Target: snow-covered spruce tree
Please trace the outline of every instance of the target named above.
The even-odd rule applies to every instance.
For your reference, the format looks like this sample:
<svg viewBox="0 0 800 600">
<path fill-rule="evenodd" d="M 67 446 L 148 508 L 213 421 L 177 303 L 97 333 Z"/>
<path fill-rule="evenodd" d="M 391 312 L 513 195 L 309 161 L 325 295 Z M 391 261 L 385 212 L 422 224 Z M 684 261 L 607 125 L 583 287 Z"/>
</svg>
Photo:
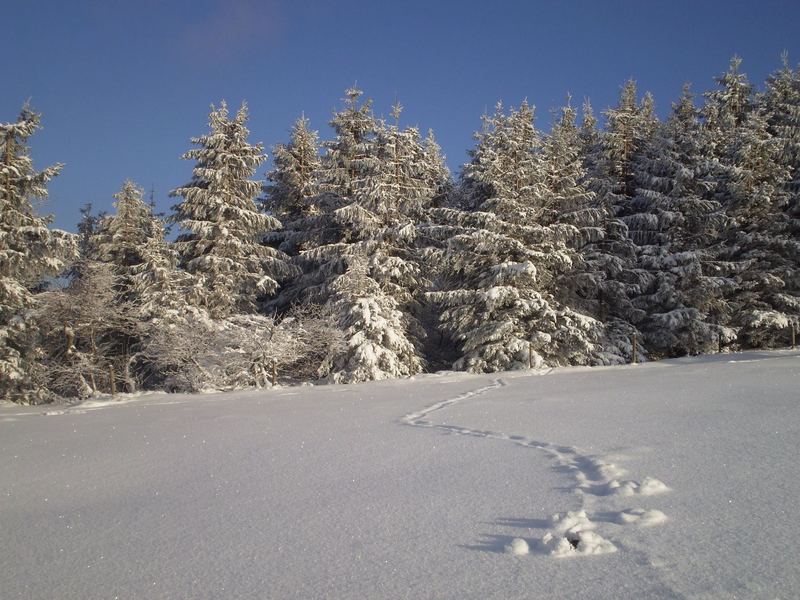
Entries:
<svg viewBox="0 0 800 600">
<path fill-rule="evenodd" d="M 552 220 L 555 213 L 548 184 L 556 185 L 546 177 L 539 136 L 533 125 L 533 109 L 524 102 L 519 109 L 511 109 L 507 115 L 500 105 L 477 136 L 478 146 L 471 154 L 472 159 L 463 169 L 462 177 L 471 181 L 470 186 L 487 196 L 473 212 L 438 208 L 433 212 L 439 225 L 431 228 L 431 233 L 445 242 L 439 257 L 441 269 L 436 291 L 429 295 L 441 307 L 440 320 L 443 331 L 461 347 L 462 356 L 455 364 L 455 368 L 481 372 L 536 366 L 591 362 L 594 348 L 590 340 L 598 325 L 597 321 L 560 304 L 554 295 L 559 279 L 573 268 L 578 255 L 569 245 L 578 228 Z"/>
<path fill-rule="evenodd" d="M 91 203 L 86 203 L 80 210 L 81 218 L 76 227 L 78 238 L 78 258 L 85 260 L 96 259 L 97 249 L 93 247 L 93 243 L 103 221 L 107 215 L 106 211 L 100 211 L 96 214 L 93 213 L 93 207 Z"/>
<path fill-rule="evenodd" d="M 401 376 L 418 371 L 422 364 L 420 349 L 423 332 L 417 321 L 420 309 L 418 292 L 427 285 L 417 260 L 418 224 L 433 201 L 447 186 L 442 161 L 434 141 L 422 142 L 416 128 L 401 129 L 397 122 L 400 115 L 399 105 L 392 110 L 396 122 L 391 126 L 373 117 L 368 104 L 359 105 L 361 91 L 352 89 L 347 92 L 344 110 L 335 115 L 331 123 L 337 137 L 327 144 L 320 171 L 321 192 L 313 201 L 315 212 L 300 220 L 298 230 L 303 234 L 296 237 L 302 250 L 297 259 L 303 270 L 303 276 L 290 285 L 286 294 L 307 303 L 336 305 L 340 314 L 346 298 L 337 289 L 336 282 L 357 257 L 368 257 L 368 276 L 388 296 L 392 298 L 404 315 L 402 334 L 415 349 L 415 359 L 396 371 L 379 376 L 372 366 L 357 370 L 356 378 L 368 373 L 380 378 Z M 349 358 L 333 362 L 356 370 L 354 361 Z M 350 377 L 342 374 L 337 379 Z"/>
<path fill-rule="evenodd" d="M 467 151 L 469 159 L 462 167 L 454 193 L 448 207 L 466 211 L 474 211 L 493 194 L 491 184 L 487 183 L 488 178 L 483 176 L 483 171 L 498 160 L 495 145 L 492 141 L 497 134 L 496 130 L 498 121 L 504 119 L 502 102 L 497 103 L 493 116 L 485 113 L 481 117 L 482 126 L 480 130 L 474 133 L 475 146 Z"/>
<path fill-rule="evenodd" d="M 602 135 L 601 152 L 598 162 L 600 171 L 609 181 L 606 201 L 617 207 L 624 209 L 627 200 L 635 195 L 634 160 L 646 144 L 656 127 L 657 121 L 653 113 L 653 100 L 649 93 L 645 95 L 641 102 L 637 102 L 637 87 L 635 81 L 629 80 L 623 85 L 618 105 L 605 111 L 606 127 Z"/>
<path fill-rule="evenodd" d="M 792 272 L 796 273 L 796 245 L 782 225 L 790 199 L 787 184 L 790 179 L 789 167 L 781 162 L 782 141 L 770 133 L 767 114 L 762 101 L 756 99 L 745 74 L 740 72 L 740 60 L 734 57 L 727 72 L 717 79 L 719 89 L 707 94 L 704 110 L 707 121 L 707 131 L 717 163 L 717 197 L 726 209 L 731 221 L 725 237 L 722 258 L 737 269 L 737 286 L 730 297 L 731 325 L 738 329 L 740 343 L 745 346 L 767 347 L 785 344 L 788 338 L 788 327 L 797 314 L 791 307 L 797 303 L 786 291 L 794 286 Z"/>
<path fill-rule="evenodd" d="M 428 334 L 436 329 L 436 317 L 423 292 L 430 286 L 430 278 L 424 267 L 425 258 L 423 248 L 429 244 L 422 236 L 429 209 L 436 203 L 442 202 L 449 189 L 449 172 L 431 132 L 424 141 L 415 127 L 401 128 L 399 124 L 402 106 L 396 102 L 391 111 L 392 122 L 380 121 L 374 143 L 374 151 L 379 160 L 366 173 L 355 193 L 355 202 L 374 215 L 378 226 L 373 234 L 359 244 L 369 259 L 370 274 L 380 286 L 383 291 L 394 299 L 405 317 L 406 334 L 418 350 L 418 359 L 422 357 L 422 347 L 428 355 L 432 348 L 428 344 Z"/>
<path fill-rule="evenodd" d="M 89 275 L 98 280 L 100 271 L 95 263 L 99 261 L 111 269 L 117 302 L 126 319 L 105 319 L 109 322 L 102 330 L 102 359 L 123 375 L 127 391 L 135 391 L 141 383 L 151 384 L 149 370 L 141 361 L 141 348 L 146 339 L 150 318 L 147 309 L 140 311 L 141 301 L 134 279 L 146 260 L 152 260 L 153 245 L 163 240 L 163 225 L 152 213 L 152 208 L 143 199 L 143 191 L 131 181 L 126 181 L 116 197 L 114 214 L 106 215 L 93 227 L 85 219 L 85 257 L 75 265 L 70 298 L 78 298 L 100 284 L 96 281 L 80 283 L 80 279 Z M 117 321 L 122 328 L 116 330 L 110 325 Z M 138 326 L 133 328 L 130 324 L 131 318 Z M 153 307 L 152 299 L 147 299 L 148 306 Z M 92 355 L 101 356 L 95 349 Z M 162 306 L 163 310 L 169 310 L 168 306 Z M 82 269 L 88 269 L 86 275 Z"/>
<path fill-rule="evenodd" d="M 318 132 L 309 129 L 309 121 L 303 116 L 295 122 L 292 128 L 289 143 L 273 146 L 273 157 L 274 169 L 267 175 L 270 183 L 264 187 L 265 197 L 261 202 L 264 209 L 282 222 L 282 229 L 268 234 L 267 241 L 293 257 L 300 251 L 298 238 L 302 239 L 302 232 L 297 232 L 298 220 L 313 216 L 319 212 L 313 201 L 319 194 L 319 180 L 321 161 L 319 151 Z"/>
<path fill-rule="evenodd" d="M 0 397 L 19 402 L 35 402 L 47 397 L 40 380 L 36 362 L 38 350 L 37 331 L 31 312 L 37 303 L 32 289 L 48 277 L 56 276 L 76 253 L 77 247 L 75 237 L 62 231 L 48 229 L 49 219 L 37 216 L 31 200 L 47 197 L 47 182 L 59 173 L 62 165 L 55 165 L 36 172 L 29 154 L 28 140 L 40 127 L 40 116 L 26 105 L 15 122 L 0 123 Z"/>
<path fill-rule="evenodd" d="M 769 131 L 780 144 L 779 163 L 789 170 L 785 187 L 788 197 L 782 213 L 777 214 L 772 228 L 781 235 L 780 254 L 783 259 L 781 276 L 786 287 L 773 298 L 774 305 L 785 313 L 794 324 L 795 330 L 800 330 L 800 67 L 793 69 L 789 66 L 788 55 L 784 54 L 782 68 L 768 78 L 763 100 Z"/>
<path fill-rule="evenodd" d="M 261 183 L 250 179 L 266 158 L 261 145 L 251 145 L 247 140 L 247 108 L 244 103 L 233 118 L 229 117 L 227 106 L 223 101 L 219 108 L 212 107 L 209 117 L 210 133 L 191 140 L 197 147 L 184 154 L 183 158 L 195 161 L 192 180 L 170 194 L 183 199 L 174 207 L 172 222 L 178 223 L 183 231 L 175 242 L 183 265 L 190 273 L 202 278 L 206 291 L 203 302 L 212 317 L 224 317 L 236 311 L 250 312 L 256 309 L 259 298 L 275 294 L 280 281 L 293 275 L 294 271 L 285 254 L 261 243 L 264 233 L 281 227 L 279 220 L 258 211 L 254 202 L 261 188 Z"/>
<path fill-rule="evenodd" d="M 164 237 L 164 229 L 161 225 L 140 249 L 141 261 L 131 268 L 130 290 L 135 301 L 137 318 L 156 327 L 184 321 L 204 318 L 203 311 L 199 307 L 203 302 L 204 293 L 201 280 L 178 268 L 179 258 L 178 253 Z"/>
<path fill-rule="evenodd" d="M 376 231 L 374 218 L 354 204 L 354 191 L 356 184 L 365 178 L 368 164 L 374 164 L 374 158 L 370 157 L 378 124 L 372 113 L 370 101 L 359 103 L 363 92 L 355 87 L 346 90 L 344 109 L 335 113 L 330 123 L 336 134 L 334 139 L 323 143 L 324 152 L 318 174 L 318 194 L 309 199 L 309 210 L 292 223 L 292 246 L 298 250 L 295 260 L 302 274 L 282 289 L 279 301 L 281 305 L 300 302 L 305 305 L 325 303 L 331 296 L 330 284 L 347 269 L 343 259 L 351 244 Z"/>
<path fill-rule="evenodd" d="M 590 174 L 596 171 L 596 161 L 599 157 L 600 133 L 598 127 L 598 122 L 590 101 L 587 97 L 582 104 L 582 121 L 579 135 L 580 153 L 581 158 L 586 171 Z"/>
<path fill-rule="evenodd" d="M 595 195 L 587 186 L 587 172 L 581 156 L 582 134 L 576 123 L 576 111 L 569 104 L 561 109 L 561 115 L 555 122 L 549 135 L 545 138 L 542 150 L 543 184 L 546 196 L 545 210 L 538 223 L 550 226 L 565 240 L 568 248 L 575 253 L 571 257 L 571 265 L 558 275 L 554 293 L 561 305 L 587 315 L 598 316 L 598 291 L 603 283 L 602 261 L 598 261 L 597 247 L 604 240 L 606 213 L 596 201 Z M 604 325 L 599 321 L 587 331 L 587 336 L 573 335 L 573 342 L 584 351 L 594 343 L 593 361 L 608 364 L 624 362 L 628 358 L 615 343 L 608 343 Z"/>
<path fill-rule="evenodd" d="M 377 227 L 357 245 L 370 257 L 370 274 L 384 290 L 397 300 L 406 312 L 415 301 L 415 293 L 427 286 L 427 281 L 421 272 L 417 250 L 418 224 L 425 219 L 427 210 L 446 186 L 448 174 L 434 146 L 424 144 L 416 128 L 400 129 L 399 120 L 402 108 L 398 103 L 392 109 L 393 124 L 380 123 L 373 144 L 373 153 L 376 159 L 359 182 L 354 193 L 354 204 L 371 215 L 371 220 Z"/>
<path fill-rule="evenodd" d="M 372 100 L 360 101 L 363 91 L 354 87 L 346 90 L 343 109 L 335 113 L 330 123 L 336 134 L 334 139 L 323 144 L 326 151 L 324 158 L 324 173 L 321 184 L 322 190 L 343 198 L 350 198 L 375 159 L 373 155 L 371 143 L 375 136 L 378 125 L 372 111 Z"/>
<path fill-rule="evenodd" d="M 636 307 L 632 301 L 642 290 L 648 276 L 637 267 L 637 249 L 622 218 L 630 208 L 630 202 L 635 194 L 634 162 L 648 142 L 657 125 L 653 110 L 652 97 L 648 94 L 641 102 L 637 101 L 636 83 L 630 79 L 622 88 L 618 105 L 605 111 L 606 127 L 598 131 L 590 106 L 585 106 L 584 122 L 581 133 L 584 164 L 587 168 L 587 185 L 596 195 L 596 205 L 606 213 L 603 225 L 604 235 L 602 239 L 588 245 L 582 252 L 594 266 L 596 289 L 596 308 L 593 312 L 606 326 L 606 350 L 616 355 L 631 356 L 631 337 L 636 334 L 643 339 L 636 326 L 645 318 L 645 313 Z M 641 342 L 638 346 L 640 360 L 646 355 L 646 347 Z"/>
<path fill-rule="evenodd" d="M 686 85 L 680 100 L 675 104 L 667 122 L 659 126 L 632 162 L 637 195 L 630 200 L 622 214 L 630 236 L 636 245 L 639 271 L 644 275 L 641 292 L 634 300 L 634 305 L 646 314 L 639 324 L 651 353 L 662 356 L 694 354 L 716 348 L 720 336 L 728 340 L 732 333 L 717 325 L 725 319 L 726 309 L 724 294 L 734 284 L 715 259 L 717 243 L 727 222 L 720 203 L 713 199 L 714 182 L 712 178 L 710 156 L 701 127 L 700 118 L 689 89 Z"/>
<path fill-rule="evenodd" d="M 333 294 L 331 305 L 336 313 L 339 324 L 344 333 L 345 346 L 340 352 L 332 353 L 319 374 L 337 383 L 351 383 L 409 376 L 421 371 L 423 367 L 416 348 L 406 335 L 408 324 L 396 301 L 382 290 L 381 286 L 369 274 L 370 268 L 366 257 L 351 253 L 347 258 L 348 270 L 332 283 Z"/>
<path fill-rule="evenodd" d="M 443 206 L 448 202 L 453 190 L 453 185 L 450 171 L 446 164 L 446 158 L 443 154 L 440 146 L 436 140 L 433 130 L 429 129 L 428 133 L 422 145 L 423 157 L 422 155 L 423 176 L 427 181 L 426 186 L 433 194 L 430 202 L 431 206 Z"/>
<path fill-rule="evenodd" d="M 136 357 L 137 374 L 145 387 L 163 386 L 166 382 L 171 389 L 186 389 L 169 382 L 173 366 L 166 357 L 156 356 L 171 345 L 176 347 L 196 342 L 197 336 L 209 335 L 213 325 L 206 311 L 202 308 L 205 291 L 202 286 L 202 278 L 195 277 L 178 267 L 179 259 L 178 253 L 164 237 L 164 226 L 157 220 L 157 229 L 140 249 L 141 262 L 131 268 L 129 284 L 133 304 L 132 311 L 138 322 L 138 353 Z"/>
<path fill-rule="evenodd" d="M 91 236 L 91 244 L 96 250 L 96 259 L 112 265 L 117 276 L 120 294 L 126 299 L 131 299 L 131 293 L 133 269 L 144 261 L 144 250 L 150 240 L 163 235 L 161 225 L 152 213 L 150 206 L 143 199 L 143 190 L 137 187 L 135 183 L 129 180 L 124 183 L 122 189 L 115 196 L 115 214 L 106 216 L 98 223 L 97 231 Z"/>
</svg>

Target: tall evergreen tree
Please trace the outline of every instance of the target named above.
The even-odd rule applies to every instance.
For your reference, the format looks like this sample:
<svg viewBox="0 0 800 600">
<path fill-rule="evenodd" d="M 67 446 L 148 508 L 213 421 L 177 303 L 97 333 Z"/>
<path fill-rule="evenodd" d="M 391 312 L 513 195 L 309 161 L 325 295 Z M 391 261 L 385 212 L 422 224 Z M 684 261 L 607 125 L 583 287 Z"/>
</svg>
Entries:
<svg viewBox="0 0 800 600">
<path fill-rule="evenodd" d="M 352 197 L 368 169 L 375 159 L 371 151 L 371 147 L 378 125 L 372 111 L 372 100 L 361 102 L 362 90 L 353 87 L 345 90 L 344 109 L 335 113 L 330 123 L 336 134 L 334 139 L 325 143 L 324 177 L 322 183 L 323 190 L 342 198 Z"/>
<path fill-rule="evenodd" d="M 129 180 L 124 183 L 122 189 L 115 196 L 115 214 L 102 218 L 92 238 L 92 245 L 96 250 L 97 259 L 113 265 L 121 295 L 127 299 L 131 298 L 133 269 L 144 261 L 143 252 L 149 240 L 162 235 L 160 224 L 143 198 L 143 190 Z"/>
<path fill-rule="evenodd" d="M 92 242 L 95 238 L 95 234 L 99 231 L 100 225 L 108 214 L 104 210 L 94 214 L 92 203 L 86 203 L 80 210 L 81 218 L 76 227 L 78 236 L 78 242 L 79 258 L 86 260 L 96 258 L 97 249 L 92 247 Z"/>
<path fill-rule="evenodd" d="M 191 315 L 197 317 L 200 313 L 198 308 L 203 302 L 204 293 L 199 280 L 178 267 L 179 259 L 178 253 L 169 242 L 164 240 L 163 228 L 148 239 L 141 249 L 141 261 L 132 270 L 131 284 L 136 300 L 136 316 L 142 321 L 157 327 L 182 321 Z"/>
<path fill-rule="evenodd" d="M 717 346 L 717 338 L 725 332 L 715 325 L 725 319 L 726 307 L 722 293 L 731 289 L 732 281 L 725 276 L 716 259 L 716 246 L 726 221 L 721 205 L 712 198 L 715 185 L 711 175 L 711 160 L 697 111 L 687 85 L 668 120 L 657 128 L 633 163 L 636 195 L 629 203 L 623 219 L 637 248 L 637 265 L 642 277 L 641 292 L 633 303 L 646 314 L 640 325 L 650 352 L 663 356 L 697 353 Z"/>
<path fill-rule="evenodd" d="M 0 124 L 0 397 L 17 401 L 35 401 L 41 399 L 44 393 L 36 374 L 37 330 L 30 313 L 37 302 L 32 290 L 46 278 L 57 275 L 77 251 L 75 236 L 48 227 L 50 220 L 37 215 L 31 200 L 47 197 L 47 183 L 60 172 L 61 164 L 36 171 L 29 153 L 28 140 L 40 127 L 40 116 L 26 105 L 15 122 Z"/>
<path fill-rule="evenodd" d="M 184 154 L 183 158 L 195 161 L 192 180 L 170 194 L 183 199 L 174 208 L 173 222 L 178 223 L 184 232 L 178 236 L 176 244 L 182 263 L 189 272 L 201 278 L 206 289 L 204 305 L 214 317 L 224 317 L 236 311 L 255 311 L 259 298 L 275 294 L 281 280 L 295 273 L 283 252 L 260 243 L 265 233 L 280 227 L 278 219 L 257 211 L 255 200 L 261 188 L 261 183 L 250 179 L 266 158 L 261 144 L 251 145 L 248 141 L 247 108 L 244 103 L 234 117 L 229 117 L 227 106 L 223 101 L 219 108 L 212 107 L 209 117 L 210 133 L 191 140 L 197 147 Z"/>
<path fill-rule="evenodd" d="M 445 243 L 440 256 L 443 267 L 438 289 L 429 295 L 441 308 L 441 327 L 461 348 L 462 355 L 454 367 L 479 372 L 534 366 L 592 362 L 593 340 L 599 334 L 597 321 L 562 305 L 556 297 L 558 282 L 575 264 L 578 255 L 571 244 L 581 233 L 578 225 L 562 222 L 558 203 L 566 204 L 563 195 L 569 187 L 568 176 L 561 180 L 552 172 L 548 173 L 539 135 L 533 124 L 533 109 L 525 103 L 507 113 L 499 106 L 478 138 L 478 145 L 462 172 L 472 189 L 488 196 L 474 211 L 436 210 L 440 225 L 438 232 Z M 555 163 L 554 147 L 546 155 Z M 576 217 L 566 208 L 567 221 Z"/>
<path fill-rule="evenodd" d="M 607 201 L 618 210 L 624 210 L 627 199 L 635 196 L 634 163 L 636 157 L 642 150 L 656 126 L 652 98 L 648 93 L 640 104 L 637 100 L 637 86 L 635 81 L 629 79 L 622 88 L 618 105 L 605 111 L 606 127 L 602 137 L 600 156 L 598 160 L 600 172 L 607 181 Z"/>
<path fill-rule="evenodd" d="M 605 346 L 611 356 L 630 356 L 632 351 L 631 337 L 640 333 L 637 328 L 646 314 L 634 305 L 633 299 L 642 291 L 647 276 L 638 268 L 636 246 L 623 219 L 635 193 L 634 165 L 637 157 L 642 151 L 655 127 L 652 99 L 648 94 L 640 104 L 637 99 L 637 84 L 630 79 L 622 88 L 618 105 L 605 111 L 606 121 L 605 129 L 599 130 L 590 105 L 584 104 L 584 121 L 580 135 L 584 164 L 587 169 L 586 186 L 595 193 L 594 205 L 605 214 L 602 222 L 603 238 L 589 243 L 583 250 L 583 254 L 592 265 L 593 276 L 587 280 L 593 283 L 594 314 L 605 324 L 606 334 Z M 640 343 L 638 348 L 640 356 L 646 354 L 646 347 Z"/>
<path fill-rule="evenodd" d="M 581 157 L 581 133 L 576 124 L 576 111 L 568 105 L 561 109 L 561 115 L 555 122 L 549 135 L 545 138 L 542 150 L 543 183 L 547 199 L 547 213 L 540 218 L 540 223 L 560 224 L 570 247 L 577 251 L 572 264 L 562 276 L 558 292 L 561 300 L 570 305 L 581 304 L 584 310 L 592 311 L 595 307 L 591 303 L 597 284 L 593 266 L 584 253 L 587 248 L 603 239 L 604 235 L 603 223 L 604 213 L 595 203 L 595 194 L 587 186 L 587 172 Z"/>
<path fill-rule="evenodd" d="M 447 190 L 446 170 L 433 137 L 423 142 L 416 128 L 400 128 L 399 121 L 402 106 L 396 105 L 392 112 L 394 124 L 374 118 L 369 101 L 360 105 L 361 90 L 347 90 L 344 109 L 334 115 L 331 124 L 336 134 L 335 139 L 324 144 L 326 149 L 319 172 L 320 194 L 310 202 L 315 209 L 297 221 L 295 241 L 302 250 L 297 259 L 303 270 L 303 276 L 288 287 L 284 297 L 319 304 L 335 304 L 340 315 L 347 298 L 359 303 L 358 297 L 342 293 L 338 281 L 356 261 L 367 260 L 366 277 L 379 287 L 403 314 L 403 320 L 385 320 L 403 328 L 392 335 L 404 338 L 415 350 L 413 359 L 396 372 L 418 372 L 422 363 L 420 346 L 425 335 L 418 322 L 421 310 L 419 292 L 428 284 L 419 263 L 418 225 L 432 203 Z M 354 363 L 348 359 L 349 368 L 355 368 Z"/>
<path fill-rule="evenodd" d="M 773 346 L 784 342 L 788 337 L 787 329 L 796 315 L 792 307 L 797 301 L 785 291 L 794 287 L 793 276 L 794 266 L 793 242 L 782 229 L 785 212 L 791 198 L 786 184 L 791 178 L 790 168 L 781 161 L 783 143 L 770 132 L 767 113 L 763 101 L 754 96 L 753 87 L 740 69 L 741 60 L 735 57 L 726 73 L 717 79 L 718 89 L 707 94 L 704 113 L 716 163 L 717 196 L 732 220 L 726 233 L 722 257 L 735 272 L 737 286 L 730 296 L 730 324 L 739 331 L 739 341 L 745 346 Z"/>
<path fill-rule="evenodd" d="M 768 78 L 764 102 L 769 131 L 780 145 L 779 161 L 789 172 L 784 186 L 788 197 L 781 213 L 777 214 L 772 226 L 779 235 L 779 249 L 782 260 L 780 276 L 786 287 L 774 297 L 775 306 L 784 311 L 793 323 L 796 330 L 800 330 L 800 67 L 790 68 L 787 55 L 783 54 L 783 67 Z"/>
<path fill-rule="evenodd" d="M 303 303 L 324 304 L 331 296 L 330 284 L 347 269 L 343 258 L 350 244 L 375 231 L 376 222 L 368 212 L 360 209 L 354 200 L 355 189 L 365 178 L 368 167 L 374 160 L 370 155 L 376 130 L 378 125 L 371 111 L 371 102 L 359 103 L 363 92 L 355 87 L 346 91 L 343 110 L 336 112 L 330 123 L 336 134 L 335 138 L 322 144 L 325 150 L 318 173 L 318 194 L 309 199 L 309 209 L 294 222 L 291 234 L 292 246 L 300 252 L 295 260 L 302 273 L 283 290 L 280 299 L 283 304 L 299 301 Z"/>
<path fill-rule="evenodd" d="M 320 162 L 318 132 L 309 129 L 309 120 L 302 116 L 292 127 L 289 144 L 277 144 L 273 149 L 273 157 L 274 169 L 267 175 L 270 183 L 264 187 L 265 197 L 262 202 L 263 208 L 282 222 L 283 226 L 281 230 L 269 234 L 267 241 L 291 255 L 295 255 L 302 249 L 299 244 L 304 232 L 297 229 L 302 223 L 302 219 L 314 216 L 319 210 L 314 201 L 319 193 Z"/>
</svg>

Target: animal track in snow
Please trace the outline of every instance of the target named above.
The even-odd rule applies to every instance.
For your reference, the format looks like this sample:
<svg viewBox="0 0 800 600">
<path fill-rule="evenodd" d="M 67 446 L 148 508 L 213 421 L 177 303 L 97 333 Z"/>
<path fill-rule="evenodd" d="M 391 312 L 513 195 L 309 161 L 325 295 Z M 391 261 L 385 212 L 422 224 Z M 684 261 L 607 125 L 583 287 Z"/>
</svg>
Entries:
<svg viewBox="0 0 800 600">
<path fill-rule="evenodd" d="M 582 501 L 579 510 L 554 515 L 551 520 L 551 527 L 540 540 L 531 540 L 531 544 L 521 538 L 516 538 L 504 548 L 505 552 L 519 556 L 528 554 L 531 546 L 542 553 L 557 557 L 563 557 L 608 554 L 619 550 L 615 544 L 597 532 L 598 523 L 620 526 L 636 525 L 643 528 L 667 522 L 667 517 L 661 510 L 636 508 L 613 511 L 594 511 L 617 498 L 658 495 L 670 490 L 661 480 L 646 476 L 640 481 L 621 479 L 628 474 L 626 470 L 605 459 L 580 453 L 577 448 L 540 441 L 523 435 L 512 435 L 497 431 L 473 429 L 453 424 L 436 424 L 429 419 L 430 415 L 463 401 L 505 386 L 505 382 L 498 378 L 490 384 L 431 405 L 419 411 L 407 414 L 400 419 L 403 424 L 415 427 L 432 428 L 452 434 L 509 441 L 518 445 L 544 452 L 574 477 L 575 484 L 572 488 Z"/>
</svg>

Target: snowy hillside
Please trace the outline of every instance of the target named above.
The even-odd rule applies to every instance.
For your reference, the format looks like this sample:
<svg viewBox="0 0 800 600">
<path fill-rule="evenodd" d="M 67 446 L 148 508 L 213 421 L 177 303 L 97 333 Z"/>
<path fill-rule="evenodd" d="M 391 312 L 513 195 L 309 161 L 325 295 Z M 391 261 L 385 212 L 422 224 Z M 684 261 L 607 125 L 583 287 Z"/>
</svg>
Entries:
<svg viewBox="0 0 800 600">
<path fill-rule="evenodd" d="M 0 596 L 5 599 L 188 598 L 792 598 L 800 597 L 800 484 L 797 461 L 800 438 L 800 352 L 778 351 L 674 360 L 635 366 L 476 375 L 448 373 L 398 381 L 205 395 L 152 395 L 72 406 L 0 407 Z"/>
</svg>

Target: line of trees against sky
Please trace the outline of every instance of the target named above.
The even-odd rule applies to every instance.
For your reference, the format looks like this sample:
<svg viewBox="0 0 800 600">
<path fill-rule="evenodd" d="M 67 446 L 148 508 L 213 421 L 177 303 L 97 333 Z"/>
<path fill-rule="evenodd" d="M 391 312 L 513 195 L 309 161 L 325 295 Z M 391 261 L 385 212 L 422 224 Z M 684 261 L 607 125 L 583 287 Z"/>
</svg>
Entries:
<svg viewBox="0 0 800 600">
<path fill-rule="evenodd" d="M 618 105 L 603 112 L 602 128 L 590 105 L 563 107 L 547 134 L 535 129 L 533 108 L 526 102 L 485 115 L 469 159 L 454 182 L 433 136 L 400 124 L 402 107 L 396 103 L 388 119 L 377 118 L 359 89 L 348 89 L 343 107 L 332 117 L 333 138 L 321 142 L 304 117 L 295 122 L 288 142 L 275 146 L 267 184 L 253 179 L 266 159 L 262 146 L 248 141 L 246 105 L 233 115 L 224 103 L 211 109 L 208 130 L 182 158 L 194 162 L 191 181 L 171 193 L 178 200 L 166 222 L 156 215 L 135 183 L 126 182 L 116 197 L 115 214 L 97 217 L 86 211 L 77 235 L 51 229 L 30 205 L 61 166 L 35 172 L 25 143 L 39 126 L 39 116 L 26 107 L 17 122 L 0 125 L 2 200 L 0 218 L 0 390 L 4 397 L 22 401 L 142 389 L 194 390 L 268 385 L 275 380 L 352 382 L 408 376 L 427 370 L 451 368 L 480 372 L 543 366 L 611 364 L 673 356 L 744 347 L 784 346 L 800 312 L 800 72 L 785 61 L 758 93 L 734 60 L 698 106 L 687 86 L 664 122 L 656 117 L 652 95 L 639 95 L 633 80 L 623 84 Z M 181 230 L 174 243 L 165 239 L 165 223 Z"/>
</svg>

